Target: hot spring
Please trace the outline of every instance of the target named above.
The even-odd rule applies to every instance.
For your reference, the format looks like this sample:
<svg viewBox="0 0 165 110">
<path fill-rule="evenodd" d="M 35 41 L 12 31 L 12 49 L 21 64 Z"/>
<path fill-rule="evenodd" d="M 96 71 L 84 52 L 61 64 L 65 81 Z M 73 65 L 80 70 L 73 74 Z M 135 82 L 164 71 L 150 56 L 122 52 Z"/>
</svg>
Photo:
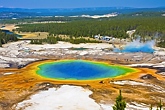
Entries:
<svg viewBox="0 0 165 110">
<path fill-rule="evenodd" d="M 115 65 L 109 65 L 108 63 L 98 62 L 82 60 L 61 60 L 59 61 L 51 62 L 42 64 L 38 66 L 38 70 L 35 72 L 39 75 L 43 77 L 48 78 L 60 80 L 94 80 L 98 79 L 113 78 L 119 76 L 124 75 L 128 73 L 132 73 L 136 71 L 135 69 L 127 67 Z"/>
<path fill-rule="evenodd" d="M 155 50 L 153 48 L 155 44 L 155 41 L 153 40 L 145 42 L 140 42 L 140 39 L 138 39 L 134 40 L 134 41 L 127 44 L 123 49 L 116 48 L 112 51 L 116 52 L 131 53 L 140 52 L 149 53 L 153 53 Z"/>
</svg>

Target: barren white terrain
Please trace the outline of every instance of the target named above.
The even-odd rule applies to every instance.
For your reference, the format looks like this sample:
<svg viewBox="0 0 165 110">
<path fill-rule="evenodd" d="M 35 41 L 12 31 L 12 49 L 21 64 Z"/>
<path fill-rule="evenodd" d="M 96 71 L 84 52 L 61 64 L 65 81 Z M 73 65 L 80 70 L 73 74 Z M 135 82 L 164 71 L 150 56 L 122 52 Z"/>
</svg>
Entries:
<svg viewBox="0 0 165 110">
<path fill-rule="evenodd" d="M 44 109 L 51 110 L 113 110 L 113 104 L 107 103 L 109 104 L 101 103 L 96 103 L 93 99 L 88 96 L 92 94 L 92 91 L 85 89 L 82 87 L 76 86 L 64 85 L 59 88 L 50 88 L 46 91 L 41 91 L 31 96 L 28 99 L 21 102 L 16 105 L 13 106 L 13 109 L 20 110 L 20 109 L 27 110 L 46 110 Z M 127 103 L 127 107 L 126 110 L 148 110 L 148 105 L 142 104 L 138 104 L 134 102 L 133 102 L 130 104 Z M 153 108 L 153 110 L 156 110 L 156 108 Z"/>
<path fill-rule="evenodd" d="M 0 68 L 4 68 L 9 67 L 13 65 L 17 66 L 21 65 L 25 65 L 31 62 L 39 60 L 48 59 L 54 59 L 54 58 L 58 59 L 62 58 L 66 58 L 70 56 L 73 58 L 79 59 L 81 57 L 96 59 L 103 59 L 112 60 L 118 62 L 118 61 L 122 62 L 126 62 L 128 64 L 133 64 L 129 66 L 146 66 L 144 65 L 159 67 L 164 67 L 165 53 L 164 51 L 159 51 L 160 49 L 153 54 L 143 53 L 116 53 L 112 51 L 113 47 L 113 45 L 112 44 L 104 43 L 100 43 L 92 44 L 88 43 L 84 44 L 73 44 L 65 42 L 59 42 L 56 44 L 33 45 L 28 43 L 31 41 L 26 40 L 21 41 L 13 42 L 6 44 L 5 43 L 1 49 L 0 47 Z M 73 48 L 84 48 L 84 50 L 77 50 Z"/>
</svg>

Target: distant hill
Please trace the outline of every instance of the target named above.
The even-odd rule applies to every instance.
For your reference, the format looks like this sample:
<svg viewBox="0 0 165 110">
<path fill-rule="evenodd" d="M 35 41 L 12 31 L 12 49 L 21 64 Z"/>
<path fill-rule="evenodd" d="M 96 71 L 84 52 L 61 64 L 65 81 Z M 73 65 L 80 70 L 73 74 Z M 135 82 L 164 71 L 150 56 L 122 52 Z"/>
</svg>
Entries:
<svg viewBox="0 0 165 110">
<path fill-rule="evenodd" d="M 76 12 L 91 11 L 103 11 L 107 10 L 105 11 L 110 10 L 108 11 L 114 10 L 112 11 L 117 10 L 129 9 L 133 9 L 134 8 L 124 7 L 102 7 L 88 8 L 57 8 L 43 9 L 32 9 L 18 8 L 9 8 L 1 7 L 0 10 L 0 12 L 42 12 L 40 13 L 45 12 L 51 13 L 54 12 L 52 13 L 57 12 Z"/>
<path fill-rule="evenodd" d="M 115 13 L 113 12 L 120 14 L 127 14 L 139 12 L 165 12 L 165 7 L 151 8 L 139 8 L 121 7 L 105 7 L 87 8 L 73 8 L 65 9 L 61 8 L 49 9 L 33 9 L 15 8 L 9 8 L 1 7 L 0 10 L 0 19 L 13 18 L 21 18 L 28 17 L 45 16 L 66 16 L 89 15 L 102 15 L 106 14 Z"/>
</svg>

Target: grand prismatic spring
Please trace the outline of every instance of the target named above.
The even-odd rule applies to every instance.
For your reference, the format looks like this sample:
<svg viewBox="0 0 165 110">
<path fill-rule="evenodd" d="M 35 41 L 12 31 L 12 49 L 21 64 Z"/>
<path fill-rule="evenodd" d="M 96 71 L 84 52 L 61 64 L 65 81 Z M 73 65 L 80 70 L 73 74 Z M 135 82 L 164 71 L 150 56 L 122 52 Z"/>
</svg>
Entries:
<svg viewBox="0 0 165 110">
<path fill-rule="evenodd" d="M 100 79 L 111 78 L 127 74 L 127 73 L 131 73 L 136 71 L 137 70 L 130 68 L 121 66 L 106 64 L 108 63 L 98 62 L 82 60 L 62 60 L 60 61 L 59 61 L 47 63 L 42 64 L 37 67 L 39 68 L 36 72 L 37 74 L 47 78 L 57 79 L 62 80 L 91 80 Z"/>
<path fill-rule="evenodd" d="M 2 101 L 5 96 L 11 95 L 8 100 L 8 97 L 5 99 L 13 102 L 11 104 L 20 102 L 20 101 L 25 99 L 28 96 L 38 92 L 39 91 L 54 87 L 56 88 L 62 85 L 71 85 L 80 86 L 87 89 L 93 91 L 92 98 L 98 102 L 105 101 L 111 101 L 117 96 L 119 87 L 122 89 L 124 94 L 127 99 L 127 101 L 135 99 L 140 95 L 143 99 L 136 100 L 140 103 L 143 102 L 149 103 L 152 102 L 146 95 L 144 97 L 144 90 L 148 92 L 154 88 L 147 86 L 146 90 L 146 84 L 145 80 L 140 79 L 140 77 L 146 74 L 150 74 L 151 75 L 159 80 L 165 80 L 157 74 L 155 74 L 156 70 L 145 68 L 135 68 L 111 63 L 110 61 L 80 60 L 66 59 L 68 60 L 46 60 L 34 62 L 21 69 L 1 69 L 6 73 L 14 73 L 9 75 L 6 75 L 0 78 L 1 83 L 0 84 L 1 89 L 0 94 L 2 94 L 0 98 Z M 140 84 L 144 83 L 144 88 L 140 85 L 133 85 L 133 88 L 128 84 L 120 86 L 121 85 L 115 84 L 119 82 L 123 83 L 123 81 L 129 82 L 134 84 Z M 155 97 L 160 96 L 164 96 L 158 92 L 152 95 Z M 139 91 L 137 95 L 135 92 L 128 92 L 131 91 L 135 91 L 137 87 L 139 87 Z M 21 93 L 20 97 L 16 96 Z M 63 92 L 60 93 L 63 94 Z"/>
</svg>

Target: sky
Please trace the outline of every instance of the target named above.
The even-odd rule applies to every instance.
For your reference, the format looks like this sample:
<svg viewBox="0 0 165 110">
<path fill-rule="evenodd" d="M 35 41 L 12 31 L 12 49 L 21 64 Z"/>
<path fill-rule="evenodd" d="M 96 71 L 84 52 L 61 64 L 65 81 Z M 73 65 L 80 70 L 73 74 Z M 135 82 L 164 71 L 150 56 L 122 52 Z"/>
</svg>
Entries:
<svg viewBox="0 0 165 110">
<path fill-rule="evenodd" d="M 142 8 L 146 8 L 161 7 L 165 7 L 165 0 L 0 0 L 0 7 L 20 8 L 78 8 L 95 7 L 125 7 Z"/>
</svg>

